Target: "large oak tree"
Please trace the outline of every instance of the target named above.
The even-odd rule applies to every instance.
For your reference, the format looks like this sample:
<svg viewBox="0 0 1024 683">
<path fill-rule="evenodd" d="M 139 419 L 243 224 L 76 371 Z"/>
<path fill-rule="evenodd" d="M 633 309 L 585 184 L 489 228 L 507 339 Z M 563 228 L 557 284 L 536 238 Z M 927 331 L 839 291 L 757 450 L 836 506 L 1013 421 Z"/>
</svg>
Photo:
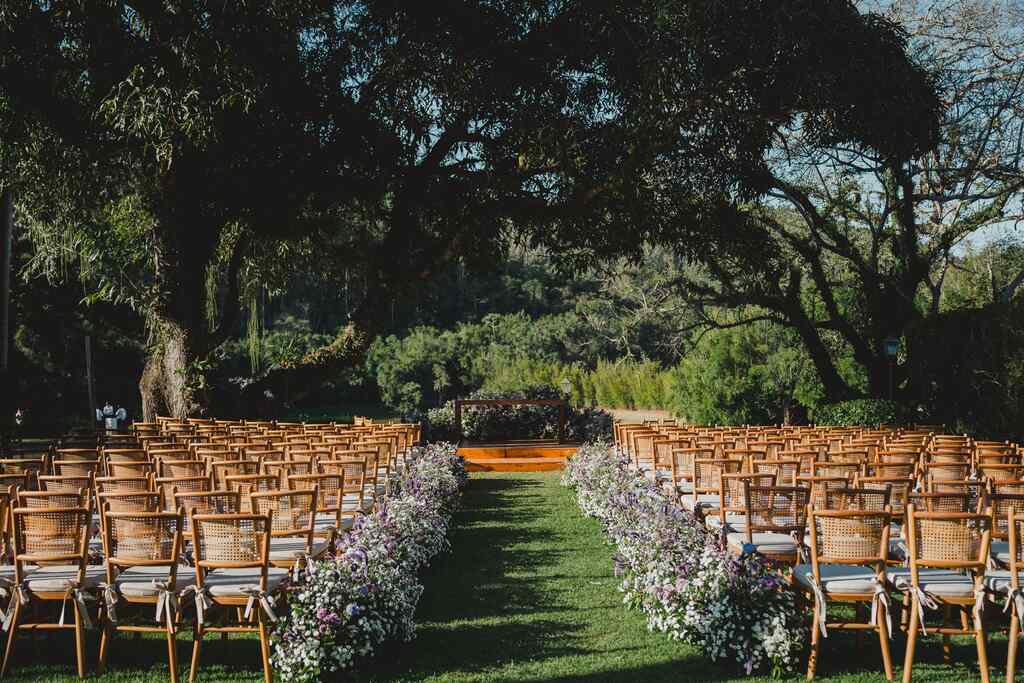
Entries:
<svg viewBox="0 0 1024 683">
<path fill-rule="evenodd" d="M 892 24 L 840 0 L 637 2 L 403 2 L 320 0 L 266 0 L 246 3 L 10 0 L 0 12 L 0 125 L 4 141 L 0 173 L 19 198 L 19 221 L 32 228 L 43 264 L 76 254 L 78 270 L 96 297 L 130 301 L 145 315 L 154 340 L 141 385 L 146 413 L 185 415 L 203 410 L 204 359 L 238 327 L 239 275 L 245 265 L 288 255 L 287 245 L 302 240 L 330 246 L 333 263 L 360 268 L 367 286 L 348 333 L 305 365 L 313 368 L 323 356 L 355 357 L 373 334 L 387 298 L 415 295 L 415 284 L 455 255 L 477 263 L 494 255 L 512 234 L 553 250 L 570 266 L 612 256 L 639 255 L 644 242 L 669 243 L 691 254 L 715 255 L 707 234 L 744 236 L 749 222 L 738 203 L 772 188 L 764 158 L 784 126 L 798 124 L 814 144 L 851 144 L 906 158 L 933 144 L 937 106 L 929 80 L 906 58 L 902 36 Z"/>
</svg>

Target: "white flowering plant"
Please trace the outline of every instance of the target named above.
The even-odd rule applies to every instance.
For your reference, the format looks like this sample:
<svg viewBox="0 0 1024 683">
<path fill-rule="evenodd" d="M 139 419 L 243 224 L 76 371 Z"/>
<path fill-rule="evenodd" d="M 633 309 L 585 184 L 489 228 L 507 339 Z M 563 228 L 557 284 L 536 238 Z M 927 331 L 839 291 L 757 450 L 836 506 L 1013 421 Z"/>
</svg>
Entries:
<svg viewBox="0 0 1024 683">
<path fill-rule="evenodd" d="M 649 628 L 700 647 L 710 659 L 734 661 L 748 674 L 769 667 L 776 673 L 792 669 L 803 643 L 802 620 L 784 578 L 757 555 L 734 556 L 686 510 L 631 464 L 621 451 L 604 443 L 592 443 L 581 448 L 567 464 L 562 484 L 574 487 L 581 512 L 600 521 L 615 548 L 614 562 L 625 604 L 646 614 Z"/>
<path fill-rule="evenodd" d="M 415 637 L 414 613 L 423 590 L 418 574 L 434 556 L 449 549 L 447 534 L 451 519 L 468 479 L 464 462 L 451 444 L 434 444 L 414 449 L 406 458 L 406 466 L 393 476 L 375 512 L 357 519 L 351 531 L 338 540 L 336 556 L 313 564 L 290 593 L 287 609 L 276 625 L 272 639 L 272 663 L 283 680 L 307 682 L 324 679 L 340 671 L 353 668 L 386 641 L 409 641 Z"/>
</svg>

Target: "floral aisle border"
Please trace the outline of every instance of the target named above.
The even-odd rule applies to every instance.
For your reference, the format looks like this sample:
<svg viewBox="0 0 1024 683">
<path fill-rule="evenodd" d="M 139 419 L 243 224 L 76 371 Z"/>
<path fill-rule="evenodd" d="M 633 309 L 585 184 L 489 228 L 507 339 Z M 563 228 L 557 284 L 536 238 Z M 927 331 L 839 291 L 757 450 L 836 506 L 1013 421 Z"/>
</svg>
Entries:
<svg viewBox="0 0 1024 683">
<path fill-rule="evenodd" d="M 415 635 L 414 613 L 423 588 L 419 581 L 419 573 L 434 556 L 449 549 L 447 532 L 467 479 L 465 464 L 452 444 L 434 444 L 414 449 L 407 457 L 407 466 L 389 482 L 389 492 L 373 513 L 359 518 L 351 531 L 339 540 L 335 557 L 312 565 L 305 577 L 290 594 L 287 611 L 274 628 L 272 663 L 284 681 L 317 681 L 326 675 L 352 667 L 386 641 L 411 641 Z"/>
<path fill-rule="evenodd" d="M 614 562 L 625 604 L 646 614 L 649 628 L 697 646 L 713 661 L 730 660 L 739 663 L 748 674 L 769 664 L 776 672 L 793 669 L 803 642 L 804 631 L 793 594 L 782 577 L 757 556 L 733 557 L 723 548 L 716 535 L 707 532 L 694 515 L 669 498 L 653 481 L 629 466 L 631 461 L 618 450 L 604 443 L 587 444 L 567 463 L 562 484 L 574 487 L 581 512 L 600 521 L 616 549 Z"/>
</svg>

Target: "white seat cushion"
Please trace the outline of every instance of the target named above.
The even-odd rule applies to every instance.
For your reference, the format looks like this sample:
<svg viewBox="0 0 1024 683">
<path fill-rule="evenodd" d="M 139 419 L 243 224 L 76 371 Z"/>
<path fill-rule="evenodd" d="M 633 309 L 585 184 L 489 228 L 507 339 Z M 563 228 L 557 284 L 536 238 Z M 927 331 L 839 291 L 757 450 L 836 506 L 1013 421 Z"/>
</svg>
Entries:
<svg viewBox="0 0 1024 683">
<path fill-rule="evenodd" d="M 154 585 L 154 581 L 167 582 L 170 568 L 157 566 L 136 566 L 127 568 L 116 577 L 114 583 L 121 594 L 131 597 L 154 597 L 158 595 L 160 589 Z M 195 583 L 195 568 L 180 565 L 176 568 L 175 591 L 178 592 Z"/>
<path fill-rule="evenodd" d="M 1008 592 L 1011 584 L 1011 572 L 1008 570 L 994 570 L 990 569 L 986 571 L 984 582 L 987 588 L 994 592 L 1004 594 Z M 1024 574 L 1022 574 L 1020 583 L 1024 586 Z"/>
<path fill-rule="evenodd" d="M 204 579 L 204 585 L 213 597 L 246 597 L 246 590 L 259 588 L 261 570 L 257 568 L 244 568 L 242 569 L 216 569 L 207 573 Z M 277 589 L 289 573 L 289 569 L 269 567 L 267 578 L 267 591 L 271 592 Z"/>
<path fill-rule="evenodd" d="M 9 586 L 14 584 L 15 580 L 15 569 L 14 565 L 0 565 L 0 586 Z M 25 565 L 22 572 L 26 575 L 38 569 L 38 567 L 29 565 Z"/>
<path fill-rule="evenodd" d="M 919 569 L 919 576 L 920 588 L 927 594 L 939 597 L 973 597 L 974 593 L 973 579 L 969 576 L 955 571 L 942 569 Z M 896 568 L 888 570 L 887 575 L 890 582 L 899 590 L 904 591 L 909 590 L 911 583 L 911 574 L 909 568 Z"/>
<path fill-rule="evenodd" d="M 876 573 L 872 568 L 858 565 L 820 564 L 819 568 L 822 590 L 827 593 L 846 594 L 872 594 L 874 590 Z M 806 589 L 810 591 L 814 572 L 811 564 L 801 564 L 794 568 L 793 577 Z"/>
<path fill-rule="evenodd" d="M 270 561 L 291 560 L 304 555 L 308 555 L 312 557 L 317 557 L 326 551 L 328 544 L 324 541 L 314 540 L 307 554 L 307 547 L 306 538 L 296 537 L 275 537 L 271 539 L 269 554 Z"/>
<path fill-rule="evenodd" d="M 766 532 L 757 532 L 752 535 L 753 550 L 758 553 L 772 555 L 782 555 L 795 554 L 797 550 L 797 542 L 790 536 L 782 533 Z M 730 533 L 727 537 L 728 547 L 735 552 L 742 553 L 745 545 L 748 541 L 746 533 Z"/>
<path fill-rule="evenodd" d="M 62 592 L 67 590 L 70 582 L 77 581 L 78 575 L 78 567 L 73 565 L 41 566 L 26 577 L 25 581 L 29 590 L 36 592 Z M 94 588 L 106 580 L 106 574 L 103 566 L 95 565 L 86 566 L 85 577 L 80 588 Z"/>
</svg>

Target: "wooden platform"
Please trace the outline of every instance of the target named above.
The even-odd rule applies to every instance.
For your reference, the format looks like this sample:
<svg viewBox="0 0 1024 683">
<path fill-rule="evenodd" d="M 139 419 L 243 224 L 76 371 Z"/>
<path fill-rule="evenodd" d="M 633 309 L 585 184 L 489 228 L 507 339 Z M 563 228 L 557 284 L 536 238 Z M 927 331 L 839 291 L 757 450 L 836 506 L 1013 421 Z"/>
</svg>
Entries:
<svg viewBox="0 0 1024 683">
<path fill-rule="evenodd" d="M 458 453 L 467 460 L 467 471 L 508 471 L 519 472 L 561 470 L 567 458 L 572 456 L 579 447 L 575 444 L 559 444 L 555 442 L 537 441 L 528 441 L 497 444 L 485 444 L 467 443 L 459 447 Z"/>
</svg>

